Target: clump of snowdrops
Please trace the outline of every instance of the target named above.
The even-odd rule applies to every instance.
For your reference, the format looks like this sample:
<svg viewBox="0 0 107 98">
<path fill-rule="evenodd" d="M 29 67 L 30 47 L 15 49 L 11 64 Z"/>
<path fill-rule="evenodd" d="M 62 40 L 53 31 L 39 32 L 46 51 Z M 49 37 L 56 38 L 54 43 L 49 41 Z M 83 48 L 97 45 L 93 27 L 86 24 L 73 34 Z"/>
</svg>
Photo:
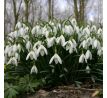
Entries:
<svg viewBox="0 0 107 98">
<path fill-rule="evenodd" d="M 102 28 L 99 28 L 94 25 L 86 25 L 84 28 L 83 26 L 79 27 L 75 19 L 71 19 L 73 20 L 57 21 L 44 22 L 37 23 L 34 27 L 30 27 L 23 23 L 19 22 L 17 24 L 14 31 L 8 34 L 8 41 L 5 42 L 5 50 L 4 54 L 5 58 L 5 65 L 8 66 L 15 66 L 16 69 L 19 65 L 21 68 L 19 69 L 23 71 L 17 74 L 29 74 L 34 76 L 38 79 L 42 79 L 43 78 L 47 84 L 54 84 L 52 85 L 59 83 L 72 83 L 76 81 L 84 81 L 84 79 L 90 79 L 94 82 L 98 80 L 101 81 L 102 77 L 102 70 L 103 66 L 102 62 L 103 54 L 103 41 L 102 39 L 103 35 Z"/>
</svg>

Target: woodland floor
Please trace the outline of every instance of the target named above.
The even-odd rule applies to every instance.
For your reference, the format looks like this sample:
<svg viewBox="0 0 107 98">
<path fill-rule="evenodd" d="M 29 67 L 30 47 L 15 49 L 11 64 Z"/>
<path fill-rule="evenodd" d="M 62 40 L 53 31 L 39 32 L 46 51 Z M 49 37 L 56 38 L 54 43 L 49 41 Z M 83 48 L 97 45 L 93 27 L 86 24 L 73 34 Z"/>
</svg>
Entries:
<svg viewBox="0 0 107 98">
<path fill-rule="evenodd" d="M 27 98 L 103 98 L 103 96 L 98 96 L 103 94 L 100 93 L 104 92 L 102 90 L 102 86 L 101 85 L 93 88 L 89 88 L 85 87 L 85 86 L 80 88 L 76 87 L 69 85 L 71 86 L 59 86 L 50 91 L 45 90 L 41 89 L 39 90 L 33 95 L 28 96 Z"/>
</svg>

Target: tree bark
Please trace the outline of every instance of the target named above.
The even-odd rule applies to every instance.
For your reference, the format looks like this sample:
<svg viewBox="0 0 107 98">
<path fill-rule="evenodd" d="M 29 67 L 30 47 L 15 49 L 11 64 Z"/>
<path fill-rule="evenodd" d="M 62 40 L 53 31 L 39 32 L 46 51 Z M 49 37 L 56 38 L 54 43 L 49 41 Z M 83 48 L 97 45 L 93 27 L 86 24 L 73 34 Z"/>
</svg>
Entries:
<svg viewBox="0 0 107 98">
<path fill-rule="evenodd" d="M 74 3 L 74 14 L 75 14 L 75 17 L 79 26 L 83 25 L 84 24 L 84 10 L 85 10 L 85 0 L 79 0 L 79 8 L 78 8 L 78 3 L 77 0 L 73 0 Z M 78 9 L 79 9 L 79 10 Z"/>
<path fill-rule="evenodd" d="M 50 21 L 52 18 L 52 13 L 51 15 L 52 8 L 52 4 L 51 6 L 52 0 L 48 0 L 48 20 Z"/>
<path fill-rule="evenodd" d="M 29 15 L 28 8 L 29 0 L 24 0 L 25 4 L 25 22 L 29 23 L 28 22 L 28 19 Z"/>
</svg>

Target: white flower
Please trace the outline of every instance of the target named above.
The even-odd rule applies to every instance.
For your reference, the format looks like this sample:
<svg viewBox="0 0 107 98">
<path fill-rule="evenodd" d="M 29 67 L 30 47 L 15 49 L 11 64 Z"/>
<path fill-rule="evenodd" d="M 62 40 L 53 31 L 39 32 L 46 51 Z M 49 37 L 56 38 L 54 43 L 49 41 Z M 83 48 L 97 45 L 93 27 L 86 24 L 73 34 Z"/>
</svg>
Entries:
<svg viewBox="0 0 107 98">
<path fill-rule="evenodd" d="M 66 51 L 69 51 L 70 54 L 73 53 L 73 51 L 76 51 L 77 52 L 77 49 L 76 49 L 76 43 L 75 40 L 72 40 L 72 41 L 70 40 L 69 41 L 65 42 L 65 44 L 64 45 L 66 49 Z M 73 41 L 73 42 L 72 42 Z"/>
<path fill-rule="evenodd" d="M 18 33 L 21 35 L 19 36 L 23 36 L 21 37 L 25 36 L 26 32 L 27 34 L 26 29 L 22 28 L 20 28 Z"/>
<path fill-rule="evenodd" d="M 17 45 L 15 43 L 13 46 L 13 52 L 15 53 L 18 49 Z"/>
<path fill-rule="evenodd" d="M 26 35 L 22 37 L 27 41 L 29 41 L 29 37 L 30 36 Z"/>
<path fill-rule="evenodd" d="M 22 49 L 20 44 L 18 44 L 17 47 L 17 48 L 20 53 Z"/>
<path fill-rule="evenodd" d="M 83 29 L 83 34 L 87 35 L 86 36 L 90 35 L 90 31 L 88 27 L 87 27 Z"/>
<path fill-rule="evenodd" d="M 34 51 L 30 51 L 32 52 L 29 52 L 26 58 L 27 61 L 30 57 L 31 60 L 35 59 L 33 60 L 37 60 L 37 56 L 35 52 Z"/>
<path fill-rule="evenodd" d="M 97 51 L 97 55 L 99 55 L 99 56 L 103 55 L 103 48 L 101 48 Z"/>
<path fill-rule="evenodd" d="M 83 63 L 85 60 L 86 64 L 87 62 L 86 58 L 84 54 L 82 54 L 79 59 L 79 63 Z"/>
<path fill-rule="evenodd" d="M 87 44 L 88 46 L 92 45 L 93 42 L 91 37 L 90 36 L 87 40 Z"/>
<path fill-rule="evenodd" d="M 13 56 L 14 52 L 13 51 L 13 46 L 10 46 L 8 52 L 8 57 L 9 57 Z"/>
<path fill-rule="evenodd" d="M 5 48 L 4 52 L 6 55 L 9 51 L 10 46 L 8 44 Z"/>
<path fill-rule="evenodd" d="M 66 33 L 64 34 L 71 35 L 74 33 L 73 28 L 69 25 L 65 25 L 64 31 Z"/>
<path fill-rule="evenodd" d="M 86 73 L 89 74 L 90 72 L 90 67 L 88 66 L 86 66 Z"/>
<path fill-rule="evenodd" d="M 62 44 L 60 45 L 64 46 L 65 40 L 64 36 L 62 34 L 61 36 L 56 38 L 56 43 L 58 44 Z"/>
<path fill-rule="evenodd" d="M 34 64 L 31 69 L 31 73 L 30 71 L 31 75 L 32 73 L 36 73 L 37 75 L 38 71 L 38 70 L 36 66 Z"/>
<path fill-rule="evenodd" d="M 70 39 L 69 41 L 65 42 L 64 47 L 65 45 L 66 50 L 70 50 L 68 49 L 73 48 L 73 44 Z"/>
<path fill-rule="evenodd" d="M 19 61 L 20 60 L 20 56 L 16 51 L 15 56 L 15 58 Z"/>
<path fill-rule="evenodd" d="M 62 60 L 61 59 L 57 53 L 56 52 L 50 60 L 49 63 L 50 65 L 54 60 L 55 64 L 61 63 L 59 64 L 62 64 Z"/>
<path fill-rule="evenodd" d="M 47 38 L 47 47 L 49 48 L 53 46 L 55 42 L 56 37 L 55 39 L 55 37 L 50 37 L 52 38 Z"/>
<path fill-rule="evenodd" d="M 94 24 L 91 28 L 91 32 L 96 32 L 96 26 Z"/>
<path fill-rule="evenodd" d="M 80 44 L 79 49 L 81 46 L 85 49 L 87 49 L 88 45 L 88 44 L 87 40 L 85 40 Z"/>
<path fill-rule="evenodd" d="M 77 44 L 76 42 L 73 38 L 72 40 L 73 44 L 76 48 Z"/>
<path fill-rule="evenodd" d="M 40 47 L 38 46 L 40 46 L 42 42 L 41 41 L 37 41 L 34 45 L 33 48 L 34 50 L 38 48 Z"/>
<path fill-rule="evenodd" d="M 32 45 L 30 41 L 29 40 L 26 44 L 26 49 L 29 51 L 32 47 Z"/>
<path fill-rule="evenodd" d="M 7 64 L 12 64 L 17 66 L 18 64 L 17 59 L 14 57 L 10 58 L 10 59 Z"/>
<path fill-rule="evenodd" d="M 74 29 L 77 34 L 81 34 L 80 33 L 79 31 L 80 31 L 79 27 L 75 25 L 74 28 Z"/>
<path fill-rule="evenodd" d="M 17 38 L 19 34 L 17 33 L 19 32 L 16 31 L 9 33 L 9 36 L 13 38 Z"/>
<path fill-rule="evenodd" d="M 88 59 L 92 60 L 92 55 L 90 51 L 91 50 L 87 50 L 86 54 L 85 55 L 86 59 Z"/>
<path fill-rule="evenodd" d="M 73 26 L 76 25 L 77 25 L 76 19 L 74 17 L 71 21 L 71 22 Z"/>
<path fill-rule="evenodd" d="M 40 30 L 40 25 L 39 27 L 38 25 L 34 27 L 31 32 L 32 32 L 33 36 L 35 34 L 38 34 Z"/>
<path fill-rule="evenodd" d="M 19 22 L 17 23 L 15 28 L 16 28 L 20 29 L 22 26 L 21 22 Z"/>
<path fill-rule="evenodd" d="M 40 53 L 41 56 L 44 56 L 46 54 L 47 56 L 48 53 L 46 48 L 42 45 L 41 44 L 37 51 L 37 55 L 38 57 Z"/>
<path fill-rule="evenodd" d="M 100 42 L 96 39 L 95 38 L 93 45 L 93 47 L 98 49 L 102 46 L 100 46 Z"/>
</svg>

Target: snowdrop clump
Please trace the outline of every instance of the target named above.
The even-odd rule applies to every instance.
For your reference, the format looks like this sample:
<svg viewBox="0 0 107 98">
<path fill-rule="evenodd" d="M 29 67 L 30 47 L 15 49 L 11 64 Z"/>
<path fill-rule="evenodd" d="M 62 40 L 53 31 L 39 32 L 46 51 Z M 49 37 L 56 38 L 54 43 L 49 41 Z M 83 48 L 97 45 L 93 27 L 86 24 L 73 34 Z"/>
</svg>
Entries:
<svg viewBox="0 0 107 98">
<path fill-rule="evenodd" d="M 103 37 L 102 29 L 95 26 L 96 25 L 90 26 L 92 25 L 88 25 L 85 27 L 79 27 L 75 19 L 73 19 L 66 23 L 54 22 L 50 21 L 49 23 L 42 24 L 42 23 L 35 26 L 32 29 L 23 23 L 19 22 L 16 24 L 15 31 L 12 32 L 8 34 L 8 42 L 6 42 L 5 49 L 4 53 L 6 61 L 5 64 L 10 65 L 8 64 L 16 65 L 16 66 L 20 65 L 22 58 L 25 59 L 26 62 L 31 62 L 31 74 L 34 73 L 39 73 L 38 67 L 36 67 L 36 65 L 44 67 L 45 65 L 50 66 L 50 64 L 61 66 L 64 68 L 68 66 L 66 64 L 70 65 L 71 63 L 71 67 L 72 69 L 72 64 L 74 64 L 75 60 L 78 65 L 85 64 L 86 72 L 89 73 L 91 69 L 92 68 L 87 65 L 92 63 L 91 61 L 95 59 L 95 54 L 97 59 L 102 59 L 103 52 L 103 48 L 102 35 Z M 73 59 L 73 57 L 76 57 L 77 59 Z M 68 73 L 69 69 L 66 68 Z M 70 24 L 68 23 L 71 22 Z"/>
</svg>

